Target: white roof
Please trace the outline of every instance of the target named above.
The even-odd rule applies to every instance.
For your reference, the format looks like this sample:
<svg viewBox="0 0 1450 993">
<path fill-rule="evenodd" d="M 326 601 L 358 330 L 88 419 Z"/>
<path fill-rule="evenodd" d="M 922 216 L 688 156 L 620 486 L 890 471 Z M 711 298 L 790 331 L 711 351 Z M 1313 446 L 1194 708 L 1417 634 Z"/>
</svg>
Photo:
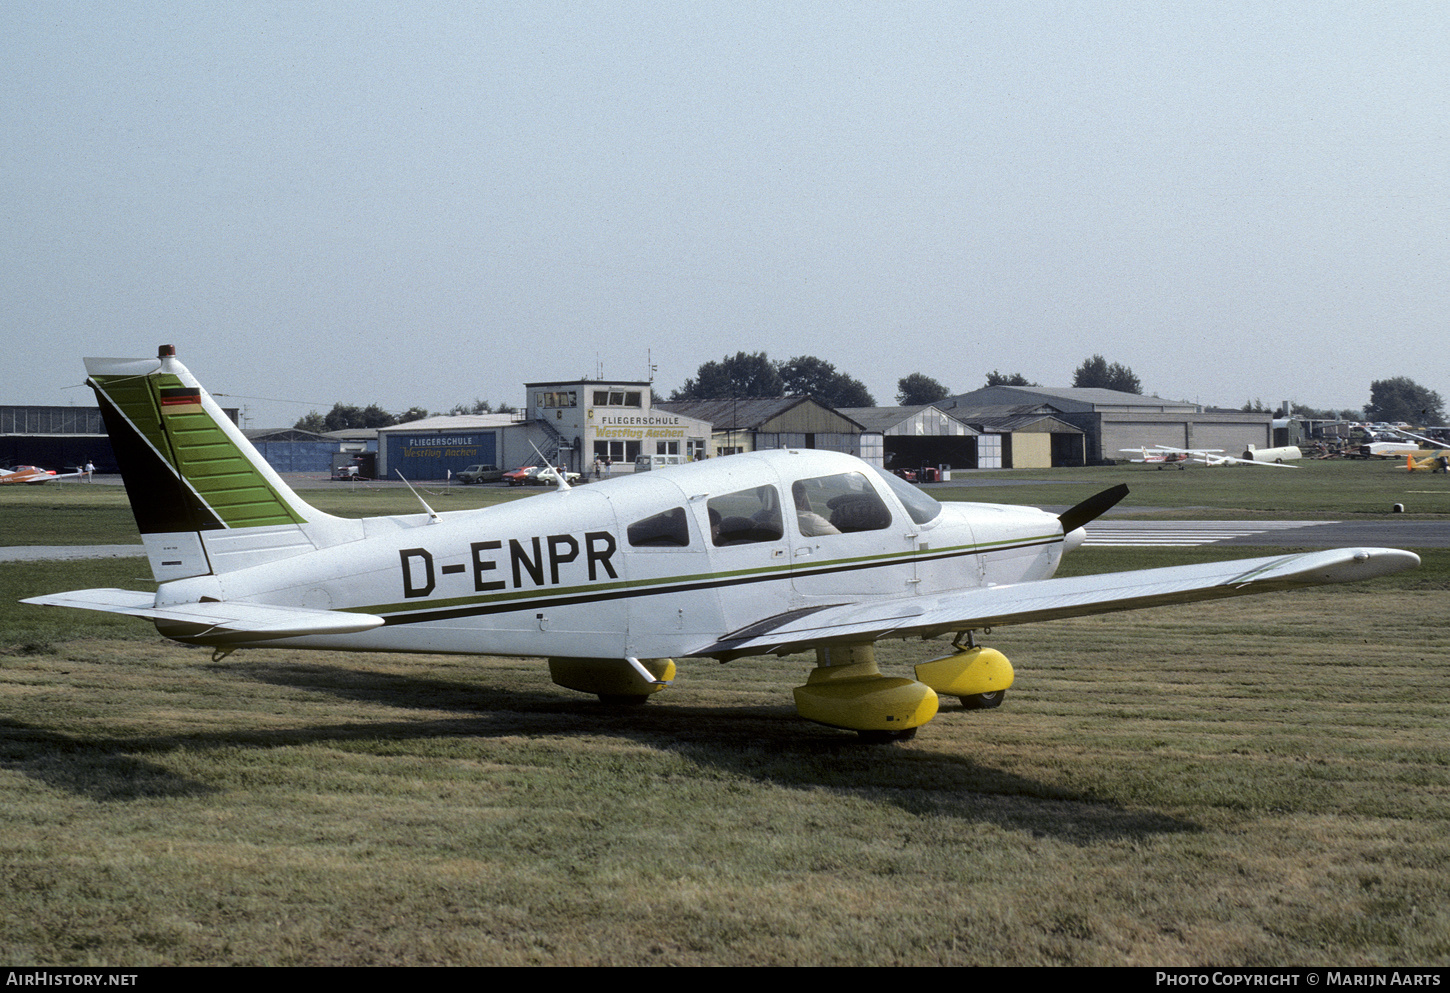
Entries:
<svg viewBox="0 0 1450 993">
<path fill-rule="evenodd" d="M 455 432 L 460 431 L 508 427 L 518 423 L 510 412 L 471 415 L 439 415 L 408 422 L 379 429 L 380 433 L 404 431 L 410 432 L 429 431 Z"/>
</svg>

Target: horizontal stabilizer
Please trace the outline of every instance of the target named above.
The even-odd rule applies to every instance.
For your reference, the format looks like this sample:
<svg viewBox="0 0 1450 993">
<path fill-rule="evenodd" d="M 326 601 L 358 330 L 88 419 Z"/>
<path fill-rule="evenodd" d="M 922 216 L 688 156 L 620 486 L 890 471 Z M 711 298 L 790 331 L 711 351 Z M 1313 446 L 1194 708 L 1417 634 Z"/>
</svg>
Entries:
<svg viewBox="0 0 1450 993">
<path fill-rule="evenodd" d="M 928 637 L 992 627 L 1207 600 L 1373 578 L 1415 568 L 1421 562 L 1415 553 L 1387 548 L 1351 548 L 1260 558 L 1026 582 L 876 603 L 851 603 L 792 611 L 755 623 L 689 655 L 721 656 L 800 651 L 823 644 L 860 642 L 889 637 Z"/>
<path fill-rule="evenodd" d="M 151 619 L 167 637 L 212 645 L 233 644 L 310 635 L 348 634 L 372 629 L 385 623 L 381 617 L 367 614 L 238 602 L 210 601 L 156 606 L 154 594 L 120 589 L 91 589 L 54 594 L 26 599 L 24 603 L 98 610 Z"/>
</svg>

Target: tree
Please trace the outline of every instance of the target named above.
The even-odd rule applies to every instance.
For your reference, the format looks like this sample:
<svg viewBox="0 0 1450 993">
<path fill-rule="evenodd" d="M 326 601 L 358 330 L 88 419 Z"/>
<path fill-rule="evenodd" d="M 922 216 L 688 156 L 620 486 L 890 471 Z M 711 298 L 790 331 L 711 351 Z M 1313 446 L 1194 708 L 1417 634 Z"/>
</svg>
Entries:
<svg viewBox="0 0 1450 993">
<path fill-rule="evenodd" d="M 425 408 L 414 406 L 396 416 L 396 423 L 400 424 L 420 420 L 431 416 Z"/>
<path fill-rule="evenodd" d="M 742 351 L 733 356 L 725 356 L 719 363 L 713 360 L 700 365 L 695 378 L 686 380 L 681 387 L 672 392 L 671 400 L 727 399 L 732 398 L 780 397 L 785 395 L 784 384 L 777 368 L 764 353 L 746 353 Z"/>
<path fill-rule="evenodd" d="M 948 387 L 918 371 L 898 380 L 897 403 L 903 406 L 919 406 L 937 402 L 950 395 Z"/>
<path fill-rule="evenodd" d="M 695 378 L 689 379 L 671 394 L 670 400 L 726 399 L 731 398 L 773 398 L 807 393 L 824 404 L 835 407 L 853 407 L 874 406 L 874 398 L 861 382 L 839 371 L 830 363 L 812 356 L 799 356 L 783 362 L 772 362 L 765 352 L 755 353 L 738 352 L 717 362 L 712 360 L 701 365 Z"/>
<path fill-rule="evenodd" d="M 320 434 L 328 430 L 323 416 L 314 409 L 294 423 L 294 429 Z"/>
<path fill-rule="evenodd" d="M 1003 374 L 996 370 L 987 374 L 985 386 L 989 387 L 996 386 L 1009 386 L 1030 387 L 1039 385 L 1026 379 L 1021 373 Z"/>
<path fill-rule="evenodd" d="M 1373 381 L 1370 390 L 1370 401 L 1365 407 L 1365 416 L 1374 421 L 1404 421 L 1421 426 L 1442 424 L 1445 419 L 1442 398 L 1438 393 L 1418 384 L 1406 377 L 1395 377 L 1390 379 Z"/>
<path fill-rule="evenodd" d="M 869 407 L 875 405 L 875 399 L 861 382 L 837 370 L 833 364 L 812 356 L 798 356 L 777 365 L 783 383 L 785 395 L 808 395 L 830 407 Z"/>
<path fill-rule="evenodd" d="M 1358 421 L 1364 418 L 1363 410 L 1345 409 L 1340 410 L 1312 408 L 1294 401 L 1290 401 L 1288 414 L 1283 414 L 1281 410 L 1276 410 L 1276 416 L 1292 416 L 1309 420 L 1343 420 Z M 1268 409 L 1261 405 L 1256 410 L 1264 410 Z M 1246 405 L 1245 410 L 1249 409 Z"/>
<path fill-rule="evenodd" d="M 1142 388 L 1139 379 L 1129 368 L 1118 363 L 1114 363 L 1110 366 L 1099 353 L 1084 361 L 1075 372 L 1073 386 L 1080 388 L 1101 388 L 1142 395 Z"/>
<path fill-rule="evenodd" d="M 365 408 L 337 403 L 324 418 L 325 431 L 333 431 L 362 428 L 377 428 L 389 426 L 397 423 L 397 418 L 374 403 Z"/>
<path fill-rule="evenodd" d="M 448 414 L 452 416 L 485 414 L 493 412 L 493 408 L 489 401 L 481 399 L 475 399 L 472 404 L 458 404 L 449 410 Z"/>
</svg>

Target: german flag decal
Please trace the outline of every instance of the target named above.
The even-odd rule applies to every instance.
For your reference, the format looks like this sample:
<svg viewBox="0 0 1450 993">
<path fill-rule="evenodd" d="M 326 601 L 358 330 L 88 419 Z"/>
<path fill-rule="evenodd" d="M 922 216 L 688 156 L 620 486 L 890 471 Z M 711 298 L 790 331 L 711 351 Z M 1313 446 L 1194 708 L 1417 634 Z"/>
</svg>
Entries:
<svg viewBox="0 0 1450 993">
<path fill-rule="evenodd" d="M 159 389 L 159 401 L 163 408 L 195 405 L 201 406 L 200 388 L 175 387 Z"/>
</svg>

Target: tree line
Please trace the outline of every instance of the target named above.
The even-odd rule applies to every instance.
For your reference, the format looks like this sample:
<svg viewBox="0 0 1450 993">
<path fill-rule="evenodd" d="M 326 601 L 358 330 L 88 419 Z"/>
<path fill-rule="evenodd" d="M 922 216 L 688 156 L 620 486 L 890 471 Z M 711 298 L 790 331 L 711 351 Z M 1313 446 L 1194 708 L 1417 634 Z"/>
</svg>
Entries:
<svg viewBox="0 0 1450 993">
<path fill-rule="evenodd" d="M 771 360 L 765 352 L 740 352 L 700 364 L 695 375 L 671 393 L 669 400 L 769 398 L 807 395 L 832 408 L 874 407 L 878 404 L 868 388 L 859 380 L 816 356 L 798 356 L 782 361 Z M 1420 425 L 1443 424 L 1445 417 L 1441 395 L 1403 376 L 1371 382 L 1370 401 L 1362 410 L 1363 420 L 1402 421 Z M 338 403 L 325 416 L 314 410 L 294 423 L 296 428 L 317 433 L 347 429 L 387 427 L 431 416 L 425 408 L 415 406 L 395 415 L 375 405 L 360 407 Z M 1141 379 L 1128 367 L 1095 353 L 1074 370 L 1072 387 L 1105 389 L 1142 395 Z M 954 390 L 924 373 L 914 372 L 897 380 L 896 404 L 909 407 L 938 402 L 952 396 Z M 455 415 L 515 411 L 513 405 L 476 399 L 470 404 L 459 404 L 444 413 Z M 984 386 L 1038 386 L 1019 372 L 1005 373 L 995 369 L 986 374 Z M 1360 410 L 1320 411 L 1293 404 L 1295 413 L 1317 419 L 1360 419 Z M 1242 411 L 1267 410 L 1261 400 L 1245 402 Z"/>
</svg>

